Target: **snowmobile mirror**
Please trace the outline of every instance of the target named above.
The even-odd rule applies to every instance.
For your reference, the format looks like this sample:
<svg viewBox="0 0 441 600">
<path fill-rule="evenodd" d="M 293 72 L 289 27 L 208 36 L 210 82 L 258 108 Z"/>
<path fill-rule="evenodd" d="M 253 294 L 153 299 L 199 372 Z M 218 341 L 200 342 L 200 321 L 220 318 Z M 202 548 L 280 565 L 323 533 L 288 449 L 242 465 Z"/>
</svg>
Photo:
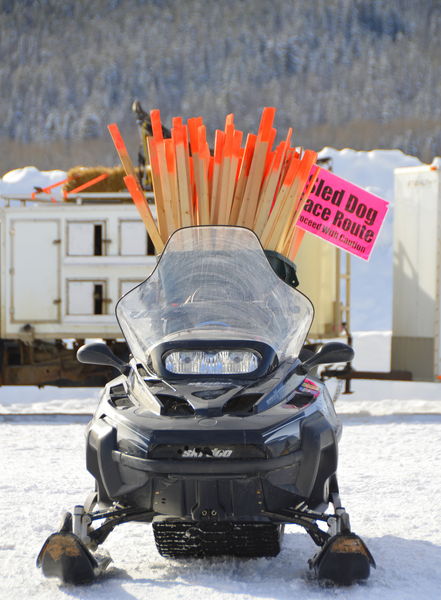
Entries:
<svg viewBox="0 0 441 600">
<path fill-rule="evenodd" d="M 305 374 L 314 367 L 321 364 L 334 363 L 348 362 L 352 360 L 354 356 L 354 352 L 353 348 L 346 344 L 339 342 L 330 342 L 321 347 L 319 351 L 299 365 L 296 370 L 296 373 L 301 374 Z"/>
<path fill-rule="evenodd" d="M 130 370 L 130 366 L 115 355 L 112 351 L 105 343 L 95 342 L 96 343 L 91 343 L 81 346 L 77 352 L 77 358 L 80 363 L 93 364 L 110 366 L 115 368 L 123 374 L 127 374 L 128 370 Z"/>
</svg>

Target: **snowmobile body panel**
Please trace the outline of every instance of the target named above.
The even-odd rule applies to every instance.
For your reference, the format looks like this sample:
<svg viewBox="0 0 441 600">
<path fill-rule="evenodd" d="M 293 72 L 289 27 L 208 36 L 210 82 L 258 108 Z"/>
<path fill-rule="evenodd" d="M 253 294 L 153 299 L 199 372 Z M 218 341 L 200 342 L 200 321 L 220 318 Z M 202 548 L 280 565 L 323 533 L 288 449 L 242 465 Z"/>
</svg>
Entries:
<svg viewBox="0 0 441 600">
<path fill-rule="evenodd" d="M 295 394 L 287 401 L 258 413 L 222 414 L 215 417 L 199 416 L 165 417 L 134 405 L 115 406 L 115 387 L 121 391 L 122 378 L 118 378 L 107 386 L 96 415 L 87 428 L 87 468 L 96 479 L 101 502 L 117 501 L 144 508 L 158 514 L 177 518 L 198 519 L 201 513 L 215 511 L 217 519 L 232 519 L 236 518 L 263 519 L 265 511 L 276 512 L 305 500 L 312 509 L 329 501 L 329 480 L 337 470 L 337 443 L 341 429 L 323 385 L 318 379 L 313 382 L 320 392 L 314 400 L 301 392 L 301 403 L 310 402 L 303 408 L 295 405 Z M 130 393 L 120 393 L 119 400 L 126 395 L 130 401 Z"/>
</svg>

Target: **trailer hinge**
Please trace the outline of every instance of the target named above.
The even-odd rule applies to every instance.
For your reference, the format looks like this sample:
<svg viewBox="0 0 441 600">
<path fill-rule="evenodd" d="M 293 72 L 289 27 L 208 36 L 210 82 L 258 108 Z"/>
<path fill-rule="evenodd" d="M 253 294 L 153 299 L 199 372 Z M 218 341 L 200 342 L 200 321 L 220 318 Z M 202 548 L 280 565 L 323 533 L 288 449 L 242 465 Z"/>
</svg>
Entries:
<svg viewBox="0 0 441 600">
<path fill-rule="evenodd" d="M 103 298 L 102 302 L 108 304 L 112 302 L 112 299 L 108 298 Z"/>
<path fill-rule="evenodd" d="M 59 297 L 58 299 L 54 299 L 53 301 L 53 305 L 54 304 L 56 305 L 61 304 L 61 300 Z"/>
<path fill-rule="evenodd" d="M 61 239 L 56 239 L 51 242 L 55 245 L 57 245 L 61 244 Z"/>
<path fill-rule="evenodd" d="M 112 242 L 112 240 L 110 239 L 104 239 L 103 238 L 102 243 L 107 244 L 113 243 Z"/>
<path fill-rule="evenodd" d="M 10 275 L 15 275 L 15 269 L 14 267 L 10 267 L 9 272 Z"/>
</svg>

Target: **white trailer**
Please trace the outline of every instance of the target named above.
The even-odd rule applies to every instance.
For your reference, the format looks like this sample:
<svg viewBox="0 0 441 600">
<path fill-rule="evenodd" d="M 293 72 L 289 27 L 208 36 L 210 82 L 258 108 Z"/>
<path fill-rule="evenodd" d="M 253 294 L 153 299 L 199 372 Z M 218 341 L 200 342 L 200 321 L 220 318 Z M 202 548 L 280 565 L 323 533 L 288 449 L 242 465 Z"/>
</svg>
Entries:
<svg viewBox="0 0 441 600">
<path fill-rule="evenodd" d="M 54 205 L 0 208 L 1 234 L 1 304 L 0 335 L 2 339 L 29 339 L 30 335 L 38 339 L 56 339 L 95 337 L 111 339 L 122 337 L 114 315 L 115 305 L 121 295 L 145 279 L 155 265 L 154 249 L 134 206 L 128 204 L 75 206 L 75 204 L 59 203 Z"/>
<path fill-rule="evenodd" d="M 0 208 L 0 246 L 1 250 L 0 303 L 0 384 L 87 383 L 91 385 L 100 384 L 100 379 L 93 380 L 91 367 L 85 367 L 76 362 L 75 354 L 64 342 L 71 338 L 75 349 L 86 338 L 101 338 L 107 340 L 115 352 L 124 353 L 125 347 L 115 316 L 115 305 L 123 294 L 147 278 L 156 263 L 153 245 L 128 194 L 111 194 L 115 202 L 111 203 L 100 194 L 83 194 L 74 202 L 25 204 Z M 310 334 L 312 341 L 343 334 L 342 321 L 349 328 L 349 273 L 341 273 L 340 250 L 312 235 L 306 234 L 297 262 L 300 290 L 310 297 L 315 307 L 315 318 Z M 342 276 L 347 289 L 344 297 L 340 295 Z"/>
<path fill-rule="evenodd" d="M 414 379 L 430 381 L 441 380 L 440 330 L 441 286 L 441 171 L 434 165 L 417 167 L 395 169 L 394 238 L 393 302 L 393 325 L 391 355 L 391 369 L 411 371 Z"/>
<path fill-rule="evenodd" d="M 0 304 L 0 384 L 67 384 L 100 385 L 103 381 L 103 369 L 80 365 L 75 359 L 75 349 L 86 338 L 101 338 L 107 340 L 116 352 L 123 353 L 126 345 L 121 341 L 122 335 L 115 317 L 115 306 L 120 296 L 148 277 L 156 262 L 153 246 L 133 204 L 113 203 L 97 204 L 54 203 L 0 208 L 0 245 L 1 249 Z M 65 342 L 72 338 L 73 348 Z"/>
</svg>

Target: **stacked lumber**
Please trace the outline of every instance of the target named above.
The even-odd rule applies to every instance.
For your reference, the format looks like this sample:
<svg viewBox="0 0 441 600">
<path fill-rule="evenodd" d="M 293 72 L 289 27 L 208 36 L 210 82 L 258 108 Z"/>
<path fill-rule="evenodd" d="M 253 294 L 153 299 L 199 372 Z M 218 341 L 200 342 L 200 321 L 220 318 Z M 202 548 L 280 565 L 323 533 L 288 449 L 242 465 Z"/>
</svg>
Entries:
<svg viewBox="0 0 441 600">
<path fill-rule="evenodd" d="M 263 111 L 257 134 L 248 134 L 245 139 L 242 131 L 236 129 L 233 114 L 227 115 L 224 128 L 215 132 L 214 152 L 210 152 L 206 128 L 201 117 L 191 118 L 185 124 L 180 116 L 172 120 L 171 138 L 165 138 L 159 110 L 152 110 L 150 114 L 153 135 L 146 138 L 150 160 L 156 208 L 157 226 L 146 203 L 127 151 L 116 124 L 108 126 L 126 173 L 124 180 L 141 215 L 158 252 L 162 249 L 169 236 L 180 227 L 215 224 L 244 226 L 255 231 L 265 249 L 276 251 L 293 261 L 303 237 L 303 232 L 295 226 L 318 173 L 318 168 L 314 166 L 318 155 L 313 151 L 300 149 L 292 145 L 292 129 L 288 131 L 286 138 L 274 145 L 277 133 L 274 127 L 275 108 L 267 107 Z"/>
</svg>

